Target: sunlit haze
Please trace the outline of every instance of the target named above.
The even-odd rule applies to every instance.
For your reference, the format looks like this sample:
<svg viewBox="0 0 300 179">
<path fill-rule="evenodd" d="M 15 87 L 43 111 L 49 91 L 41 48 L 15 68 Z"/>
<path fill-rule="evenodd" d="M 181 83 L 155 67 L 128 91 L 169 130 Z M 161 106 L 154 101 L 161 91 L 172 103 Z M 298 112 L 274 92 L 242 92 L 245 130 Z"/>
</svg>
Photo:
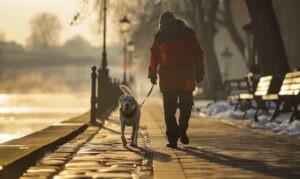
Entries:
<svg viewBox="0 0 300 179">
<path fill-rule="evenodd" d="M 26 40 L 30 33 L 30 19 L 35 15 L 44 12 L 48 12 L 57 15 L 62 25 L 62 32 L 60 37 L 60 44 L 71 38 L 75 35 L 78 34 L 82 36 L 90 42 L 91 44 L 99 46 L 101 41 L 95 34 L 91 28 L 96 21 L 96 17 L 92 13 L 80 23 L 73 26 L 69 25 L 75 13 L 80 10 L 80 4 L 78 0 L 14 0 L 0 0 L 0 33 L 3 32 L 7 41 L 15 41 L 25 46 Z M 108 44 L 112 41 L 108 40 Z"/>
</svg>

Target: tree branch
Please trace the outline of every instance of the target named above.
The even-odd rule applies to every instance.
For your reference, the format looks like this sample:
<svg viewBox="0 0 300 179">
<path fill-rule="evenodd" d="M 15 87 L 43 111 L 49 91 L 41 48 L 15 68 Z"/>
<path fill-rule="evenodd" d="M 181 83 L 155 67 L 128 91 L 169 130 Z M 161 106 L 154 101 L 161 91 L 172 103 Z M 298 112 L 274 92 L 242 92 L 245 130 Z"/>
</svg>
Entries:
<svg viewBox="0 0 300 179">
<path fill-rule="evenodd" d="M 219 14 L 222 16 L 225 16 L 225 12 L 220 9 L 218 9 L 217 12 Z"/>
<path fill-rule="evenodd" d="M 233 41 L 236 45 L 241 55 L 244 57 L 244 51 L 245 45 L 237 29 L 235 24 L 234 23 L 232 13 L 231 4 L 231 0 L 224 0 L 224 14 L 225 24 L 231 37 Z M 245 58 L 244 59 L 245 61 Z"/>
<path fill-rule="evenodd" d="M 218 18 L 215 19 L 215 20 L 218 25 L 219 23 L 219 25 L 227 27 L 227 25 L 226 21 L 222 20 Z"/>
</svg>

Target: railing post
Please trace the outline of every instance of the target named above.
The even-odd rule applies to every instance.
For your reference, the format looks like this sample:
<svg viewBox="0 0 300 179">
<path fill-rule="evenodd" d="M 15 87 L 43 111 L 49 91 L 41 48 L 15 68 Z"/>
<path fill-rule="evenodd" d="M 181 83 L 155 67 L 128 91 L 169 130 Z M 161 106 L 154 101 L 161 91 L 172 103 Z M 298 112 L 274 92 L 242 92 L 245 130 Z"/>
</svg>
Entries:
<svg viewBox="0 0 300 179">
<path fill-rule="evenodd" d="M 96 81 L 97 79 L 96 66 L 93 65 L 91 69 L 92 69 L 91 78 L 91 101 L 90 118 L 90 123 L 95 123 L 96 121 L 96 100 L 97 102 L 96 93 Z"/>
<path fill-rule="evenodd" d="M 107 88 L 108 86 L 107 96 L 109 100 L 107 101 L 108 109 L 111 109 L 112 105 L 113 98 L 112 87 L 113 89 L 112 84 L 111 77 L 110 79 L 109 77 L 108 82 Z"/>
<path fill-rule="evenodd" d="M 99 68 L 98 71 L 98 92 L 97 97 L 98 95 L 97 102 L 97 117 L 101 118 L 104 113 L 108 108 L 108 101 L 110 100 L 108 95 L 109 93 L 109 86 L 108 88 L 109 82 L 109 74 L 108 76 L 109 70 L 106 68 Z"/>
<path fill-rule="evenodd" d="M 117 81 L 114 77 L 113 84 L 113 94 L 114 98 L 113 105 L 115 105 L 115 106 L 119 103 L 117 102 L 118 100 L 118 87 L 119 89 L 117 82 Z"/>
</svg>

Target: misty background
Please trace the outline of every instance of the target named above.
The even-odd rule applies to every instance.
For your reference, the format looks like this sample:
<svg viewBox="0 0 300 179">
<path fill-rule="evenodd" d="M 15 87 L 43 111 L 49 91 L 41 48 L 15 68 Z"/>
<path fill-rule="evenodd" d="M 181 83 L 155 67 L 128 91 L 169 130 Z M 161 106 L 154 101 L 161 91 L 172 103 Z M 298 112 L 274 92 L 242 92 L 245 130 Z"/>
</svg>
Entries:
<svg viewBox="0 0 300 179">
<path fill-rule="evenodd" d="M 131 26 L 126 38 L 134 42 L 136 49 L 133 55 L 134 65 L 131 65 L 131 73 L 136 77 L 135 85 L 143 88 L 144 84 L 148 84 L 147 73 L 151 45 L 155 33 L 158 29 L 158 21 L 160 13 L 166 10 L 171 10 L 180 18 L 184 19 L 188 25 L 194 29 L 205 51 L 206 65 L 206 78 L 202 86 L 205 90 L 205 84 L 209 83 L 214 84 L 222 83 L 226 79 L 242 78 L 248 72 L 252 62 L 248 58 L 246 52 L 247 36 L 242 27 L 250 22 L 248 10 L 244 1 L 238 0 L 203 1 L 184 0 L 180 1 L 162 0 L 146 1 L 142 0 L 124 1 L 110 0 L 108 8 L 109 21 L 108 26 L 109 36 L 114 42 L 108 44 L 108 67 L 113 78 L 122 79 L 123 57 L 122 51 L 123 43 L 120 33 L 119 20 L 126 15 L 131 22 Z M 60 15 L 50 12 L 40 12 L 31 17 L 28 22 L 30 29 L 24 44 L 19 43 L 13 39 L 8 40 L 6 36 L 7 32 L 0 28 L 0 93 L 56 93 L 83 92 L 88 93 L 90 89 L 90 66 L 100 64 L 102 49 L 101 45 L 102 39 L 101 13 L 102 1 L 78 1 L 79 8 L 74 9 L 74 16 L 69 19 L 69 24 L 62 24 Z M 272 0 L 288 57 L 289 64 L 292 69 L 300 66 L 299 54 L 300 36 L 297 32 L 300 30 L 298 7 L 300 7 L 300 2 L 296 0 Z M 90 16 L 96 17 L 89 27 L 100 43 L 96 45 L 85 38 L 83 34 L 76 34 L 63 42 L 61 38 L 65 25 L 75 28 Z M 232 55 L 224 57 L 226 50 Z M 207 6 L 198 5 L 206 2 Z"/>
</svg>

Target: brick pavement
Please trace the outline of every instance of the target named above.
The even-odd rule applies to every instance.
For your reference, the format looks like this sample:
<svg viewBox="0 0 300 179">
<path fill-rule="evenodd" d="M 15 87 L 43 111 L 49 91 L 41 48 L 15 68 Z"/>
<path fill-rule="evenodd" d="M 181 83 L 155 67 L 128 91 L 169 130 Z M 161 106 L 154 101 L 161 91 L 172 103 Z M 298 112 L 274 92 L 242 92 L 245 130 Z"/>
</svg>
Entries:
<svg viewBox="0 0 300 179">
<path fill-rule="evenodd" d="M 229 125 L 219 120 L 207 119 L 191 118 L 188 134 L 190 137 L 190 145 L 184 145 L 180 144 L 178 150 L 172 150 L 165 147 L 166 142 L 166 138 L 164 134 L 164 123 L 161 99 L 152 97 L 147 101 L 142 110 L 141 128 L 138 142 L 140 149 L 129 148 L 124 148 L 120 142 L 118 118 L 116 111 L 113 113 L 103 129 L 99 129 L 94 127 L 89 127 L 85 132 L 66 144 L 62 146 L 55 152 L 47 156 L 23 174 L 23 178 L 69 178 L 174 178 L 292 178 L 300 178 L 300 146 L 299 139 L 293 136 L 279 135 L 272 133 L 256 132 L 246 127 L 237 127 L 233 125 Z M 126 137 L 129 139 L 129 132 Z"/>
<path fill-rule="evenodd" d="M 34 166 L 30 167 L 27 172 L 23 174 L 22 179 L 44 179 L 48 178 L 61 179 L 70 179 L 107 178 L 150 178 L 152 174 L 152 157 L 149 145 L 150 141 L 145 130 L 140 128 L 140 135 L 138 141 L 139 148 L 128 147 L 124 148 L 120 140 L 118 117 L 117 112 L 114 112 L 109 118 L 104 127 L 100 129 L 97 127 L 90 127 L 83 133 L 78 136 L 74 139 L 58 148 L 55 152 L 45 157 Z M 130 137 L 129 129 L 126 132 L 126 137 L 129 141 Z"/>
<path fill-rule="evenodd" d="M 172 150 L 164 152 L 164 147 L 166 140 L 163 133 L 165 126 L 162 116 L 163 112 L 161 106 L 161 100 L 157 99 L 151 99 L 144 108 L 142 121 L 156 129 L 154 130 L 148 129 L 153 149 L 158 151 L 162 151 L 171 157 L 163 165 L 169 170 L 158 168 L 157 170 L 156 165 L 160 167 L 163 162 L 155 160 L 156 155 L 154 151 L 154 177 L 160 178 L 170 175 L 176 178 L 300 178 L 300 139 L 294 136 L 281 135 L 262 131 L 252 130 L 246 126 L 238 126 L 230 125 L 219 120 L 195 118 L 191 118 L 188 133 L 190 137 L 190 145 L 184 145 L 180 144 L 178 150 Z M 174 168 L 174 163 L 177 163 L 182 169 Z M 154 119 L 155 125 L 151 124 Z M 241 123 L 239 120 L 237 124 Z M 235 123 L 233 120 L 231 123 Z"/>
</svg>

